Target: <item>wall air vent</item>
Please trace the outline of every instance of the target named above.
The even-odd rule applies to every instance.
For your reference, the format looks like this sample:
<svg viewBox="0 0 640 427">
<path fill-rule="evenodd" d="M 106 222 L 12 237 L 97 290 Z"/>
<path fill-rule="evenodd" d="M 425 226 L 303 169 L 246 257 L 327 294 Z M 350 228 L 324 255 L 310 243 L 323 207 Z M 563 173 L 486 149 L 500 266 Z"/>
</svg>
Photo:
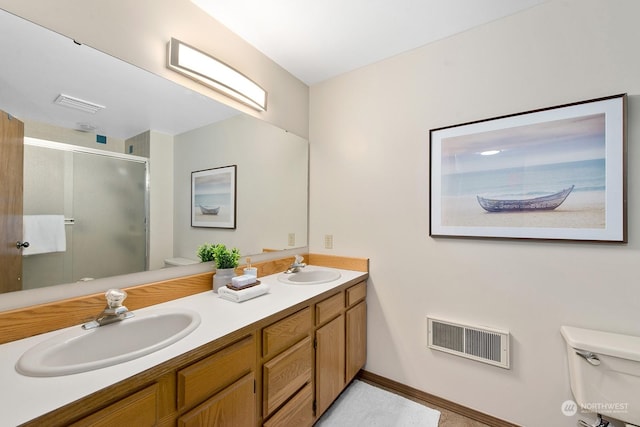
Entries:
<svg viewBox="0 0 640 427">
<path fill-rule="evenodd" d="M 473 326 L 427 317 L 428 325 L 428 348 L 449 353 L 474 360 L 508 369 L 510 368 L 509 340 L 510 336 L 509 331 L 496 330 L 483 327 Z"/>
<path fill-rule="evenodd" d="M 87 101 L 77 98 L 69 96 L 64 94 L 60 94 L 55 100 L 54 103 L 64 106 L 93 114 L 107 107 L 100 105 Z"/>
</svg>

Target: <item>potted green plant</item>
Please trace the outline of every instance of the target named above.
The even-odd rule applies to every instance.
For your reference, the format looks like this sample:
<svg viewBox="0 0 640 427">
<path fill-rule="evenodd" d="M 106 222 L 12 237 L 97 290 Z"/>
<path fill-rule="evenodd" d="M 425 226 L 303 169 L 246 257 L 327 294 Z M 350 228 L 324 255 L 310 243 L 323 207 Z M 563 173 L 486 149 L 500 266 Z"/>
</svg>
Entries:
<svg viewBox="0 0 640 427">
<path fill-rule="evenodd" d="M 197 251 L 197 255 L 201 261 L 201 262 L 205 262 L 214 261 L 214 249 L 216 245 L 208 243 L 205 243 L 199 247 Z"/>
<path fill-rule="evenodd" d="M 229 249 L 223 244 L 217 244 L 212 249 L 214 261 L 217 269 L 226 269 L 238 267 L 240 256 L 240 251 L 236 248 Z"/>
<path fill-rule="evenodd" d="M 223 244 L 217 244 L 212 247 L 211 250 L 216 267 L 216 271 L 213 277 L 213 289 L 215 293 L 221 287 L 225 286 L 230 283 L 235 274 L 235 269 L 238 265 L 240 257 L 240 251 L 236 248 L 229 249 Z"/>
</svg>

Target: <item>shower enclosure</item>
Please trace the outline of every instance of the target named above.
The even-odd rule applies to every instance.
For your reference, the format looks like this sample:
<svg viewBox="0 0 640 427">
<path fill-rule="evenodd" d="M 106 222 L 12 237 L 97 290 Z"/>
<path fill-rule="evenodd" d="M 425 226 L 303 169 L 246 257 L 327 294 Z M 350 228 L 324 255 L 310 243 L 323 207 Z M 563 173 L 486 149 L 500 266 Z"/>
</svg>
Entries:
<svg viewBox="0 0 640 427">
<path fill-rule="evenodd" d="M 25 138 L 24 155 L 24 215 L 64 215 L 66 250 L 62 252 L 52 252 L 23 256 L 23 289 L 31 289 L 50 285 L 80 281 L 143 271 L 147 268 L 148 239 L 147 234 L 148 200 L 148 163 L 146 158 L 92 149 L 30 138 Z"/>
</svg>

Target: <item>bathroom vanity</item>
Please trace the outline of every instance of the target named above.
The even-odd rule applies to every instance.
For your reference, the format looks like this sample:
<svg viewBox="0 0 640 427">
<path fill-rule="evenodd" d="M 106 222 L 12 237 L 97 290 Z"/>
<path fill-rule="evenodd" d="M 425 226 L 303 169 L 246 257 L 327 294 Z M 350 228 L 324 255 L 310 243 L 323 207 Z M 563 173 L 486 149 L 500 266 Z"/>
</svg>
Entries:
<svg viewBox="0 0 640 427">
<path fill-rule="evenodd" d="M 143 309 L 138 312 L 157 308 L 194 310 L 202 316 L 199 327 L 176 343 L 148 355 L 120 364 L 82 373 L 55 377 L 27 377 L 15 372 L 14 365 L 21 354 L 34 345 L 62 331 L 55 331 L 0 346 L 0 380 L 13 389 L 0 403 L 4 422 L 14 425 L 63 425 L 86 426 L 126 425 L 193 426 L 209 425 L 258 426 L 310 426 L 324 412 L 364 365 L 366 357 L 366 291 L 367 267 L 360 271 L 340 269 L 340 279 L 320 284 L 291 285 L 278 281 L 276 273 L 259 278 L 272 288 L 267 295 L 239 303 L 223 300 L 212 292 L 204 292 Z"/>
</svg>

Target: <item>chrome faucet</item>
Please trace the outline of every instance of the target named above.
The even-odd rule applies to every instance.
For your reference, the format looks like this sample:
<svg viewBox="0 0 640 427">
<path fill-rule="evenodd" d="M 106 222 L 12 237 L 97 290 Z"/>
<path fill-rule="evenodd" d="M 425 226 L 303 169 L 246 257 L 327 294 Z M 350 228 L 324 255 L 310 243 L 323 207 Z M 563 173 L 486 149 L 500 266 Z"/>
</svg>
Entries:
<svg viewBox="0 0 640 427">
<path fill-rule="evenodd" d="M 295 255 L 295 260 L 289 267 L 285 272 L 287 274 L 296 273 L 300 271 L 300 269 L 306 267 L 306 265 L 303 261 L 304 259 L 303 257 L 299 255 Z"/>
<path fill-rule="evenodd" d="M 82 329 L 92 329 L 112 323 L 124 320 L 133 317 L 134 313 L 130 311 L 124 306 L 122 304 L 127 295 L 125 291 L 118 289 L 109 289 L 105 294 L 107 301 L 107 306 L 98 316 L 95 320 L 86 323 L 82 325 Z"/>
</svg>

